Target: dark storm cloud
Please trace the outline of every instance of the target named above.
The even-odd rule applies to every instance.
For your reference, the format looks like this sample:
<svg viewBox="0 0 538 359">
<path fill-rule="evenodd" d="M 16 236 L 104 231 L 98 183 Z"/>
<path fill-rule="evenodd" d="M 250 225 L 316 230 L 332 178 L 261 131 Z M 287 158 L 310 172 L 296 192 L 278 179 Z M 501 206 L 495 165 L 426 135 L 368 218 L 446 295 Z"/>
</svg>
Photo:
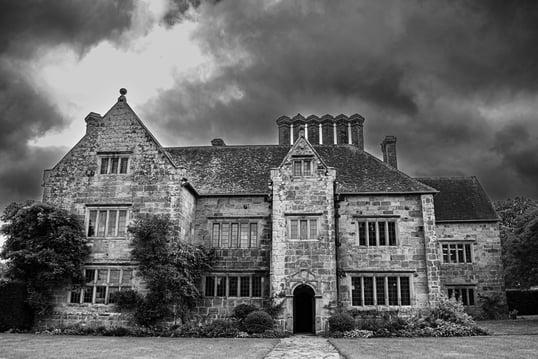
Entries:
<svg viewBox="0 0 538 359">
<path fill-rule="evenodd" d="M 229 143 L 273 143 L 277 140 L 274 120 L 283 114 L 361 113 L 367 120 L 365 129 L 367 149 L 378 154 L 379 143 L 386 134 L 396 135 L 403 170 L 415 175 L 477 175 L 495 199 L 518 194 L 538 196 L 538 189 L 527 184 L 538 182 L 535 161 L 520 169 L 520 158 L 536 149 L 531 140 L 527 141 L 514 148 L 498 145 L 499 137 L 516 135 L 502 128 L 511 120 L 510 115 L 502 122 L 491 121 L 484 112 L 523 94 L 528 97 L 530 107 L 537 92 L 538 58 L 538 1 L 461 1 L 283 1 L 277 2 L 225 1 L 210 5 L 203 2 L 198 8 L 200 25 L 194 38 L 217 66 L 201 80 L 185 77 L 177 78 L 175 87 L 162 93 L 143 107 L 144 117 L 159 122 L 164 128 L 159 135 L 172 145 L 207 144 L 212 137 L 222 137 Z M 520 122 L 529 131 L 538 131 L 531 115 Z"/>
<path fill-rule="evenodd" d="M 57 0 L 53 1 L 27 0 L 2 0 L 0 4 L 0 125 L 2 129 L 0 133 L 0 210 L 11 200 L 38 198 L 41 192 L 40 186 L 42 169 L 53 164 L 52 159 L 58 159 L 64 149 L 52 148 L 38 149 L 29 145 L 29 141 L 43 135 L 48 131 L 61 129 L 68 123 L 38 84 L 32 81 L 32 69 L 28 65 L 44 51 L 48 51 L 59 45 L 67 46 L 77 52 L 80 56 L 92 46 L 105 39 L 117 39 L 123 30 L 129 27 L 133 5 L 132 1 L 83 1 Z"/>
</svg>

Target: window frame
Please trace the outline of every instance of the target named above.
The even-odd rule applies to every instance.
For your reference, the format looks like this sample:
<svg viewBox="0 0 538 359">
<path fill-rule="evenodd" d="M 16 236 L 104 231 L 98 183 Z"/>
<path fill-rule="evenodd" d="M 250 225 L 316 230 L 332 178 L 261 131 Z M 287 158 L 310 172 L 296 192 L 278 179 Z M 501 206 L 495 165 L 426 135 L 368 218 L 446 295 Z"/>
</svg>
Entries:
<svg viewBox="0 0 538 359">
<path fill-rule="evenodd" d="M 395 247 L 399 246 L 399 230 L 398 221 L 399 217 L 355 217 L 356 225 L 355 224 L 356 231 L 355 237 L 357 242 L 360 247 Z M 375 244 L 372 240 L 370 233 L 370 227 L 373 223 L 375 236 Z M 380 227 L 380 223 L 383 223 L 383 236 L 381 236 Z M 364 224 L 364 230 L 361 230 L 361 224 Z M 393 227 L 393 239 L 392 236 L 391 224 Z M 383 237 L 384 244 L 381 244 L 381 238 Z M 364 232 L 364 239 L 362 236 L 361 232 Z"/>
<path fill-rule="evenodd" d="M 130 213 L 131 205 L 116 205 L 109 206 L 99 205 L 101 206 L 86 205 L 85 224 L 85 234 L 88 239 L 122 239 L 127 238 L 128 235 L 127 230 L 130 219 Z M 115 228 L 112 234 L 110 232 L 110 223 L 111 217 L 110 213 L 115 213 L 114 218 Z M 101 213 L 106 213 L 104 220 L 104 230 L 101 236 Z M 92 212 L 96 212 L 94 219 L 95 223 L 93 227 L 92 226 Z M 125 211 L 125 216 L 122 220 L 121 212 Z M 92 229 L 92 234 L 90 234 L 90 229 Z M 124 220 L 124 224 L 120 223 Z"/>
<path fill-rule="evenodd" d="M 104 266 L 84 266 L 84 278 L 92 278 L 85 282 L 81 288 L 73 288 L 68 291 L 67 300 L 67 304 L 79 304 L 94 305 L 98 304 L 103 305 L 113 304 L 110 300 L 110 295 L 115 291 L 111 291 L 111 288 L 117 288 L 117 291 L 124 291 L 133 289 L 133 282 L 135 271 L 135 267 L 128 267 L 124 266 L 120 267 Z M 111 282 L 112 272 L 115 271 L 120 271 L 116 282 Z M 104 288 L 104 294 L 102 302 L 97 300 L 100 288 Z M 106 280 L 103 281 L 99 279 L 99 273 L 105 271 L 106 271 Z M 127 284 L 125 281 L 125 277 L 129 271 L 129 278 Z M 78 300 L 74 300 L 74 296 L 78 296 Z"/>
<path fill-rule="evenodd" d="M 314 159 L 313 155 L 308 157 L 298 157 L 292 158 L 291 163 L 292 163 L 291 170 L 293 177 L 310 177 L 314 176 Z"/>
<path fill-rule="evenodd" d="M 414 296 L 413 273 L 408 272 L 404 273 L 394 272 L 370 272 L 368 273 L 355 273 L 351 275 L 349 281 L 349 291 L 352 306 L 360 308 L 381 307 L 410 307 L 414 305 Z M 390 281 L 395 278 L 396 280 L 396 299 L 391 293 Z M 354 293 L 357 289 L 354 280 L 359 280 L 360 292 L 358 297 Z M 383 289 L 381 293 L 379 290 L 379 285 L 381 281 L 379 279 L 383 281 Z M 407 279 L 407 284 L 402 284 L 402 278 Z M 366 287 L 365 282 L 371 282 L 371 287 Z M 367 291 L 370 292 L 371 288 L 371 296 L 367 296 Z M 381 297 L 384 303 L 378 303 Z M 401 290 L 405 290 L 408 294 L 404 296 L 404 292 Z M 394 298 L 396 302 L 391 302 Z"/>
<path fill-rule="evenodd" d="M 97 173 L 100 175 L 124 175 L 129 174 L 129 170 L 131 162 L 130 153 L 104 153 L 102 154 L 98 154 L 98 169 Z M 115 171 L 113 171 L 114 167 L 114 160 L 117 160 Z M 124 166 L 123 165 L 125 162 L 125 171 L 123 171 Z M 106 168 L 103 166 L 106 161 Z"/>
<path fill-rule="evenodd" d="M 203 289 L 203 296 L 207 298 L 235 298 L 239 299 L 252 298 L 263 298 L 265 293 L 264 286 L 268 279 L 266 275 L 257 273 L 237 273 L 212 273 L 203 277 L 202 287 Z M 236 283 L 233 285 L 235 294 L 231 292 L 231 282 Z M 223 285 L 223 291 L 218 292 L 219 285 Z M 247 289 L 248 293 L 244 290 Z"/>
<path fill-rule="evenodd" d="M 209 219 L 210 247 L 217 249 L 249 249 L 260 248 L 260 232 L 262 228 L 262 220 L 251 218 L 236 218 Z M 226 244 L 224 244 L 223 239 L 225 239 Z"/>
<path fill-rule="evenodd" d="M 474 263 L 473 256 L 474 258 L 474 253 L 473 246 L 474 242 L 470 241 L 446 241 L 440 240 L 440 252 L 443 264 L 470 264 Z M 459 246 L 462 246 L 461 251 L 462 257 L 463 255 L 463 260 L 460 261 L 460 250 Z M 452 259 L 453 252 L 455 256 L 455 260 Z M 446 246 L 446 252 L 444 251 Z M 454 248 L 450 247 L 454 246 Z"/>
<path fill-rule="evenodd" d="M 453 285 L 446 285 L 446 291 L 448 298 L 451 298 L 454 294 L 454 298 L 462 302 L 463 306 L 476 306 L 477 304 L 476 298 L 477 290 L 476 285 L 459 285 L 455 284 Z M 463 299 L 463 293 L 466 292 L 465 296 L 466 300 Z M 455 294 L 459 291 L 459 295 Z"/>
<path fill-rule="evenodd" d="M 287 219 L 287 239 L 294 241 L 315 241 L 319 240 L 320 234 L 320 220 L 321 216 L 315 215 L 310 216 L 289 216 Z M 306 235 L 307 236 L 303 237 L 303 230 L 302 223 L 306 221 Z M 294 226 L 293 222 L 297 222 L 296 232 L 293 230 Z M 314 232 L 312 231 L 314 228 Z M 314 234 L 314 236 L 311 235 Z"/>
</svg>

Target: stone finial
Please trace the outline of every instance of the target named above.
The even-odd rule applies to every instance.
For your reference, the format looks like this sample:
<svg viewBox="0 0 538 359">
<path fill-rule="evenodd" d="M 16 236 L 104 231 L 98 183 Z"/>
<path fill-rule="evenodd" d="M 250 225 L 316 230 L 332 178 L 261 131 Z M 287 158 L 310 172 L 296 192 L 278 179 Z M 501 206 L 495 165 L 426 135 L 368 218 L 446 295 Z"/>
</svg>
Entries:
<svg viewBox="0 0 538 359">
<path fill-rule="evenodd" d="M 126 98 L 125 96 L 127 93 L 127 89 L 123 88 L 122 87 L 119 91 L 120 93 L 120 97 L 118 98 L 118 102 L 126 102 Z"/>
<path fill-rule="evenodd" d="M 304 125 L 300 125 L 298 135 L 299 133 L 299 137 L 303 137 L 304 139 L 305 135 L 305 129 Z"/>
</svg>

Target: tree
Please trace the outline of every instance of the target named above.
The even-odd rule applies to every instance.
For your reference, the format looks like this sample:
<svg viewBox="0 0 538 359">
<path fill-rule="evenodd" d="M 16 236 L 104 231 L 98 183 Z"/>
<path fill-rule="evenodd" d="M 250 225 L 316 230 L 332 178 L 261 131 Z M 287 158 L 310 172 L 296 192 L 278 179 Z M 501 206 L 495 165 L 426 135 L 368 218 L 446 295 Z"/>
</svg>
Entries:
<svg viewBox="0 0 538 359">
<path fill-rule="evenodd" d="M 143 299 L 139 301 L 135 314 L 135 318 L 140 325 L 152 325 L 160 320 L 172 317 L 175 321 L 179 316 L 183 321 L 187 318 L 189 313 L 193 309 L 200 294 L 198 286 L 202 276 L 211 266 L 213 256 L 211 251 L 202 246 L 195 246 L 178 240 L 173 234 L 171 220 L 166 216 L 148 216 L 137 218 L 133 225 L 129 227 L 129 232 L 133 234 L 132 249 L 131 255 L 139 264 L 139 270 L 145 282 L 148 291 Z"/>
<path fill-rule="evenodd" d="M 503 254 L 502 255 L 505 274 L 505 283 L 508 288 L 527 288 L 538 283 L 538 231 L 536 230 L 538 218 L 538 201 L 532 199 L 521 197 L 496 202 L 495 206 L 500 219 L 500 231 Z"/>
<path fill-rule="evenodd" d="M 6 276 L 10 279 L 23 281 L 27 285 L 28 294 L 28 304 L 38 314 L 45 314 L 51 306 L 52 293 L 55 288 L 60 288 L 71 282 L 77 283 L 81 282 L 83 265 L 90 252 L 83 229 L 83 225 L 76 216 L 66 211 L 47 204 L 27 201 L 20 203 L 12 203 L 5 210 L 1 218 L 6 223 L 0 230 L 7 238 L 0 253 L 0 257 L 7 260 Z"/>
</svg>

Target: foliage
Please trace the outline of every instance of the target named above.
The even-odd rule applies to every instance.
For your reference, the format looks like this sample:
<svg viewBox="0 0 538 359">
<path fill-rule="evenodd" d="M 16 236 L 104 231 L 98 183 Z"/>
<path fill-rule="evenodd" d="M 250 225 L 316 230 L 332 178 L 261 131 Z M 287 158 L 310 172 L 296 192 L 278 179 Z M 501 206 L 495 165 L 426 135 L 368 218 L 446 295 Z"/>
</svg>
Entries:
<svg viewBox="0 0 538 359">
<path fill-rule="evenodd" d="M 168 216 L 147 216 L 137 218 L 133 225 L 129 227 L 129 232 L 133 234 L 133 248 L 131 252 L 133 259 L 139 262 L 139 270 L 145 281 L 148 291 L 145 297 L 139 301 L 135 313 L 135 318 L 138 323 L 145 326 L 153 325 L 159 321 L 168 318 L 187 320 L 190 313 L 200 295 L 198 285 L 203 274 L 210 268 L 213 258 L 212 252 L 202 246 L 195 246 L 178 240 L 172 234 L 172 224 Z"/>
<path fill-rule="evenodd" d="M 52 289 L 64 286 L 70 282 L 80 283 L 83 277 L 82 266 L 90 252 L 83 230 L 83 225 L 76 216 L 64 210 L 42 203 L 26 202 L 22 203 L 13 203 L 8 206 L 0 219 L 6 223 L 0 230 L 7 238 L 0 253 L 0 257 L 8 260 L 7 274 L 9 278 L 26 282 L 28 293 L 28 303 L 36 313 L 43 314 L 51 308 Z"/>
<path fill-rule="evenodd" d="M 257 307 L 251 304 L 242 303 L 242 304 L 237 305 L 233 310 L 232 316 L 240 321 L 243 321 L 247 316 L 249 314 L 252 312 L 259 310 Z"/>
<path fill-rule="evenodd" d="M 356 329 L 352 327 L 352 316 L 343 311 L 334 314 L 329 320 L 332 337 L 347 338 L 372 337 L 432 337 L 488 335 L 487 331 L 477 326 L 473 319 L 465 313 L 462 303 L 453 299 L 443 297 L 434 307 L 415 314 L 407 318 L 403 318 L 396 312 L 365 311 L 369 314 L 360 314 L 354 311 L 355 317 L 363 317 Z M 331 325 L 331 319 L 347 317 L 347 319 L 337 319 L 338 324 L 346 322 L 347 327 Z"/>
<path fill-rule="evenodd" d="M 479 294 L 481 305 L 483 315 L 482 315 L 480 319 L 501 319 L 506 318 L 508 309 L 506 304 L 504 302 L 504 298 L 497 294 L 489 296 L 481 295 Z"/>
<path fill-rule="evenodd" d="M 538 290 L 507 290 L 506 293 L 508 305 L 510 310 L 517 310 L 519 315 L 534 315 L 538 314 Z"/>
<path fill-rule="evenodd" d="M 503 253 L 502 256 L 505 274 L 505 283 L 508 288 L 527 288 L 538 284 L 538 232 L 537 228 L 538 214 L 538 201 L 532 199 L 520 197 L 503 201 L 499 201 L 495 203 L 496 210 L 500 218 L 500 233 Z"/>
<path fill-rule="evenodd" d="M 26 302 L 27 293 L 25 284 L 21 282 L 6 282 L 0 280 L 0 332 L 10 329 L 29 329 L 32 325 L 32 312 L 27 303 Z"/>
<path fill-rule="evenodd" d="M 204 329 L 205 336 L 210 337 L 235 337 L 238 335 L 239 331 L 235 325 L 231 321 L 227 321 L 222 319 L 217 319 L 208 324 Z"/>
<path fill-rule="evenodd" d="M 343 338 L 369 338 L 373 336 L 373 332 L 369 330 L 353 329 L 354 330 L 347 331 L 342 334 Z"/>
<path fill-rule="evenodd" d="M 277 318 L 282 312 L 284 308 L 284 303 L 286 303 L 282 300 L 280 296 L 276 295 L 271 297 L 269 302 L 265 305 L 263 310 L 269 314 L 273 319 Z"/>
<path fill-rule="evenodd" d="M 344 332 L 352 330 L 355 328 L 355 322 L 352 316 L 344 312 L 338 312 L 331 316 L 328 320 L 329 324 L 329 330 L 332 332 Z"/>
<path fill-rule="evenodd" d="M 115 303 L 116 307 L 120 309 L 132 310 L 136 308 L 139 302 L 143 298 L 134 290 L 123 290 L 125 291 L 116 292 L 112 293 L 110 297 L 111 302 Z"/>
<path fill-rule="evenodd" d="M 247 315 L 244 321 L 244 325 L 246 330 L 249 334 L 252 333 L 262 333 L 268 330 L 273 329 L 273 319 L 269 314 L 264 311 L 254 311 Z"/>
</svg>

